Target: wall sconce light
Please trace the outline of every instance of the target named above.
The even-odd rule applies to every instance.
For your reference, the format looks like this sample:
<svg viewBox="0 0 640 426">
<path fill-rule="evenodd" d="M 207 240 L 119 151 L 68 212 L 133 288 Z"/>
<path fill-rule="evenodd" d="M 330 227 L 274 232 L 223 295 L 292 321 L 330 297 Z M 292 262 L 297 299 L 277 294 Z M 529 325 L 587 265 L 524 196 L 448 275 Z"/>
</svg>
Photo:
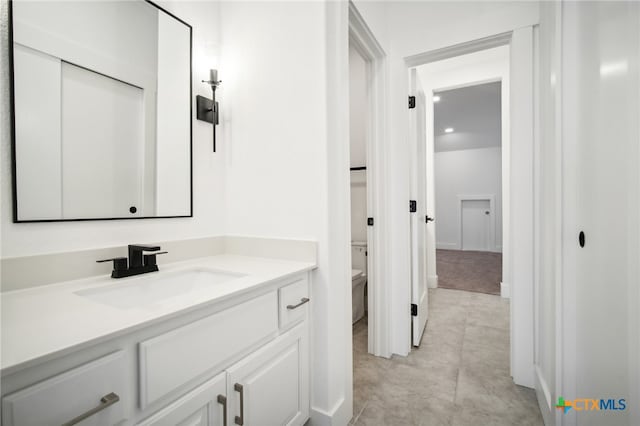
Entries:
<svg viewBox="0 0 640 426">
<path fill-rule="evenodd" d="M 212 92 L 212 99 L 209 99 L 203 96 L 198 95 L 196 98 L 197 104 L 197 120 L 206 121 L 213 124 L 213 152 L 216 152 L 216 126 L 219 122 L 219 106 L 215 99 L 216 88 L 223 82 L 217 79 L 217 70 L 211 68 L 210 73 L 210 80 L 202 80 L 202 82 L 211 86 Z"/>
</svg>

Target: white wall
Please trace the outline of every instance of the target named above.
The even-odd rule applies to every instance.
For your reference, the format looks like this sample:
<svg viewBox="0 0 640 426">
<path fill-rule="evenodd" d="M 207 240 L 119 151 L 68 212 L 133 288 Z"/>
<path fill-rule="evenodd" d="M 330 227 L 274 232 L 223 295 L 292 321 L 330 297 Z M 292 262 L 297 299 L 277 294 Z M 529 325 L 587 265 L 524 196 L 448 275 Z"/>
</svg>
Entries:
<svg viewBox="0 0 640 426">
<path fill-rule="evenodd" d="M 194 218 L 151 220 L 16 224 L 12 223 L 11 162 L 10 146 L 11 142 L 9 114 L 9 85 L 7 15 L 7 2 L 2 2 L 2 27 L 0 53 L 2 114 L 0 120 L 1 147 L 0 145 L 1 199 L 2 257 L 11 257 L 104 247 L 138 242 L 192 238 L 224 234 L 225 227 L 225 166 L 223 154 L 219 153 L 215 155 L 211 153 L 211 125 L 200 122 L 193 118 L 193 146 Z M 193 2 L 160 2 L 161 6 L 193 25 L 193 51 L 194 55 L 193 82 L 194 98 L 197 93 L 210 97 L 210 89 L 199 81 L 208 78 L 208 68 L 216 65 L 215 56 L 219 51 L 219 12 L 217 3 Z M 228 148 L 222 135 L 219 142 L 223 153 Z"/>
<path fill-rule="evenodd" d="M 502 251 L 502 226 L 501 159 L 502 155 L 500 147 L 485 148 L 439 152 L 435 153 L 435 163 L 436 235 L 436 244 L 437 248 L 460 250 L 461 230 L 459 197 L 465 195 L 491 195 L 496 199 L 492 218 L 495 223 L 495 244 L 490 251 Z"/>
<path fill-rule="evenodd" d="M 225 102 L 221 107 L 228 113 L 226 134 L 231 142 L 225 154 L 227 165 L 227 197 L 224 206 L 228 216 L 227 232 L 231 234 L 313 239 L 318 241 L 318 270 L 313 273 L 312 295 L 312 421 L 316 424 L 347 424 L 352 414 L 351 394 L 352 390 L 350 314 L 351 277 L 350 270 L 348 84 L 348 4 L 341 2 L 226 2 L 221 5 L 222 14 L 223 52 Z"/>
<path fill-rule="evenodd" d="M 356 8 L 375 37 L 377 42 L 381 45 L 383 50 L 387 52 L 390 50 L 389 17 L 389 2 L 385 1 L 367 0 L 352 0 Z"/>
<path fill-rule="evenodd" d="M 366 166 L 367 120 L 368 105 L 367 100 L 367 84 L 366 63 L 358 51 L 350 44 L 349 53 L 349 67 L 350 71 L 349 86 L 349 98 L 350 106 L 349 110 L 350 130 L 350 167 L 359 167 Z M 351 241 L 367 242 L 367 195 L 366 170 L 356 170 L 350 172 L 351 186 Z"/>
<path fill-rule="evenodd" d="M 325 95 L 324 72 L 325 63 L 319 53 L 324 47 L 322 19 L 323 9 L 322 4 L 290 4 L 250 2 L 239 4 L 222 4 L 224 19 L 222 23 L 225 75 L 220 74 L 228 99 L 224 107 L 230 117 L 226 133 L 232 140 L 225 153 L 228 165 L 226 209 L 228 213 L 228 232 L 234 234 L 268 235 L 284 237 L 317 238 L 318 227 L 323 217 L 323 208 L 325 145 L 324 99 Z M 286 19 L 278 14 L 290 14 Z M 268 66 L 271 62 L 279 65 Z"/>
</svg>

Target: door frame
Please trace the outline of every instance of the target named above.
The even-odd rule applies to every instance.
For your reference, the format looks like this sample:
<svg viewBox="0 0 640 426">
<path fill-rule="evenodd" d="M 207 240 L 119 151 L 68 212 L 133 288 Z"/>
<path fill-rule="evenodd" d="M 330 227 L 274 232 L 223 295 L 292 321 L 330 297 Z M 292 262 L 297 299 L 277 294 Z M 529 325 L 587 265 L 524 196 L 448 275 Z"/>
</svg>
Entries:
<svg viewBox="0 0 640 426">
<path fill-rule="evenodd" d="M 384 89 L 386 81 L 386 54 L 352 1 L 349 1 L 349 41 L 365 60 L 367 77 L 367 99 L 368 111 L 366 148 L 367 216 L 374 218 L 374 226 L 368 226 L 367 234 L 368 268 L 367 288 L 368 316 L 368 352 L 376 356 L 391 357 L 389 331 L 390 305 L 386 302 L 389 300 L 388 277 L 387 256 L 385 251 L 388 246 L 384 225 L 385 209 L 384 197 L 385 191 L 384 146 L 386 130 L 386 119 L 385 114 L 386 94 Z"/>
<path fill-rule="evenodd" d="M 511 287 L 510 317 L 511 321 L 511 347 L 510 368 L 514 383 L 534 388 L 534 243 L 534 91 L 534 49 L 533 26 L 527 26 L 511 31 L 403 58 L 407 70 L 425 64 L 462 55 L 505 45 L 510 45 L 510 142 L 509 151 L 506 158 L 503 147 L 503 157 L 509 160 L 509 183 L 503 181 L 503 191 L 509 191 L 508 216 L 503 215 L 503 225 L 509 236 L 503 235 L 503 250 L 507 255 L 505 261 L 506 267 L 503 271 L 503 278 Z"/>
</svg>

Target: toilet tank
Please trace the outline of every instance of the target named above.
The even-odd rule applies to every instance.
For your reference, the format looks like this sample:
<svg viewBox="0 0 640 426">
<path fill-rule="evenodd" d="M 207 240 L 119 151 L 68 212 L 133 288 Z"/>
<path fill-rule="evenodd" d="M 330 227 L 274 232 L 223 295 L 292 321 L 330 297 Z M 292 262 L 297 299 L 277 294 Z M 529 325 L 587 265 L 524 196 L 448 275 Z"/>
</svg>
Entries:
<svg viewBox="0 0 640 426">
<path fill-rule="evenodd" d="M 357 269 L 362 271 L 363 275 L 367 275 L 367 242 L 352 242 L 352 269 Z"/>
</svg>

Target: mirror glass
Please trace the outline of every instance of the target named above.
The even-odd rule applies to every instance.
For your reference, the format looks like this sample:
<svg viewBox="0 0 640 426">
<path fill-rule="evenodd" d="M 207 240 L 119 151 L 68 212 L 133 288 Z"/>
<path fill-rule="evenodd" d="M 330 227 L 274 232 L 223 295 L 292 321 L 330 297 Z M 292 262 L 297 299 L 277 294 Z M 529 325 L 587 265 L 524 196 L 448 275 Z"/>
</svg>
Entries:
<svg viewBox="0 0 640 426">
<path fill-rule="evenodd" d="M 192 216 L 191 127 L 191 26 L 148 1 L 15 1 L 11 3 L 14 134 L 14 222 Z"/>
</svg>

